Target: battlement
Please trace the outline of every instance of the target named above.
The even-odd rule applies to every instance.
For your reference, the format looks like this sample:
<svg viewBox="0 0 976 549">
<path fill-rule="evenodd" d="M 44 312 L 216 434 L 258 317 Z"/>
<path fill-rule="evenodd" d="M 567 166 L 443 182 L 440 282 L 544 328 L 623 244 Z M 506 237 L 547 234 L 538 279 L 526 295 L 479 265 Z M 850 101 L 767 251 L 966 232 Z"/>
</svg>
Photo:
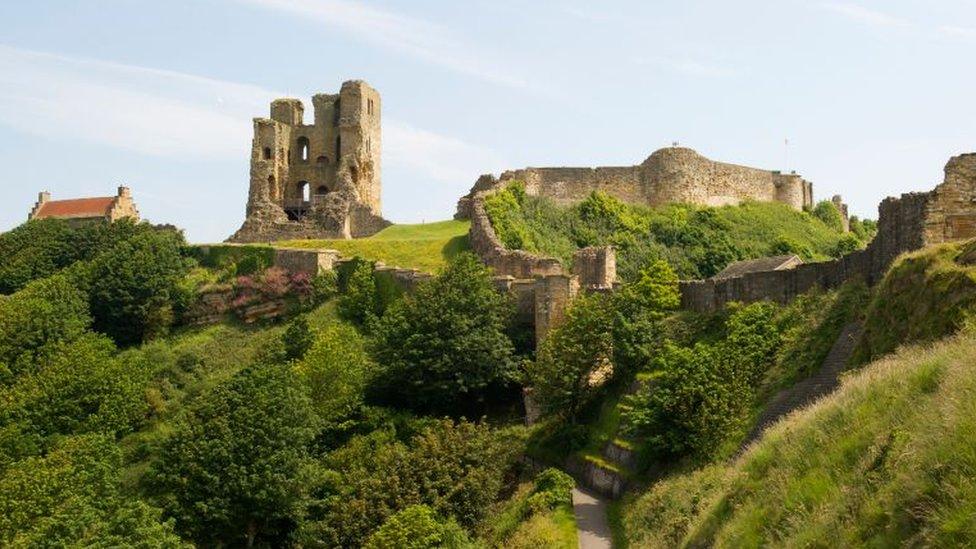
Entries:
<svg viewBox="0 0 976 549">
<path fill-rule="evenodd" d="M 255 118 L 252 144 L 250 185 L 245 224 L 231 239 L 240 242 L 300 237 L 348 238 L 372 234 L 388 224 L 381 216 L 381 106 L 379 93 L 363 81 L 345 81 L 338 94 L 319 93 L 312 97 L 313 119 L 309 125 L 304 121 L 304 106 L 301 100 L 293 98 L 276 99 L 270 105 L 270 118 Z"/>
</svg>

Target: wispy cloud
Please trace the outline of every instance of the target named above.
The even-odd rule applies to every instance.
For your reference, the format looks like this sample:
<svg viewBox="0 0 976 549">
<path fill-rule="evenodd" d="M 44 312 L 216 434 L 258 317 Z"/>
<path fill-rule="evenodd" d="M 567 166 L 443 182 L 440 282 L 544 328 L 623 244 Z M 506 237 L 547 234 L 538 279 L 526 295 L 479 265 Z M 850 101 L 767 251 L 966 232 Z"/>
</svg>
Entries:
<svg viewBox="0 0 976 549">
<path fill-rule="evenodd" d="M 492 83 L 516 88 L 535 89 L 537 86 L 505 69 L 500 64 L 487 61 L 488 53 L 463 40 L 446 27 L 418 18 L 348 0 L 238 0 L 244 3 L 294 15 L 321 23 L 350 33 L 365 41 L 389 50 L 415 57 L 429 63 Z"/>
<path fill-rule="evenodd" d="M 252 133 L 251 118 L 265 114 L 271 99 L 282 94 L 256 86 L 207 78 L 178 72 L 52 54 L 0 45 L 0 123 L 26 133 L 57 139 L 94 143 L 159 157 L 208 159 L 237 158 L 246 163 Z M 442 182 L 473 181 L 471 170 L 495 169 L 500 163 L 491 150 L 386 117 L 384 121 L 385 162 Z"/>
<path fill-rule="evenodd" d="M 872 27 L 903 28 L 911 26 L 910 22 L 904 19 L 882 12 L 870 9 L 855 3 L 845 2 L 828 2 L 821 4 L 822 8 L 844 16 L 852 20 Z"/>
</svg>

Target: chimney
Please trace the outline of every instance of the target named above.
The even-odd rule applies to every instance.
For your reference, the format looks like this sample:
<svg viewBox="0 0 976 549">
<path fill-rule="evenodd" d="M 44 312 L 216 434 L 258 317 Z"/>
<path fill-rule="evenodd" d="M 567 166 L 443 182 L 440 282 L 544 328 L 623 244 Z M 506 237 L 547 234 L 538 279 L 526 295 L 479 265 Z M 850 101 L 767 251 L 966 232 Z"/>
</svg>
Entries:
<svg viewBox="0 0 976 549">
<path fill-rule="evenodd" d="M 119 186 L 118 188 L 118 192 L 117 196 L 121 198 L 122 197 L 131 197 L 131 193 L 130 189 L 126 186 Z"/>
<path fill-rule="evenodd" d="M 50 201 L 51 196 L 49 191 L 43 191 L 38 193 L 38 202 L 39 204 L 43 204 L 49 201 Z"/>
</svg>

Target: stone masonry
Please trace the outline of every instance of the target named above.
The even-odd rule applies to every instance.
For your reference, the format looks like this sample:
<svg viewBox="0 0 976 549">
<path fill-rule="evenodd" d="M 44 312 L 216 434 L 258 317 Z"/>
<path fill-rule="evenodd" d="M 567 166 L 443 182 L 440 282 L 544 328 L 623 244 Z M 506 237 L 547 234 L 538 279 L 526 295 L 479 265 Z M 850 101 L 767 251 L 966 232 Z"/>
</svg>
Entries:
<svg viewBox="0 0 976 549">
<path fill-rule="evenodd" d="M 74 199 L 52 200 L 50 192 L 44 190 L 38 194 L 38 199 L 28 216 L 28 220 L 50 218 L 64 219 L 73 224 L 101 221 L 113 222 L 125 218 L 129 218 L 136 221 L 140 220 L 140 214 L 132 197 L 130 189 L 125 186 L 119 186 L 115 196 L 80 198 Z"/>
<path fill-rule="evenodd" d="M 784 303 L 814 287 L 833 288 L 853 278 L 860 278 L 871 284 L 878 282 L 899 255 L 931 245 L 976 237 L 976 152 L 952 157 L 944 168 L 944 182 L 928 192 L 903 194 L 900 198 L 887 197 L 879 206 L 878 233 L 866 249 L 857 251 L 832 261 L 805 264 L 786 270 L 748 273 L 738 277 L 681 282 L 682 306 L 686 308 L 701 311 L 715 310 L 732 301 L 748 302 L 770 300 Z"/>
<path fill-rule="evenodd" d="M 489 175 L 480 177 L 472 189 L 458 204 L 457 218 L 467 218 L 473 215 L 472 208 L 476 193 L 501 187 L 514 180 L 525 182 L 526 194 L 547 197 L 561 204 L 570 204 L 584 200 L 592 191 L 602 191 L 625 202 L 653 206 L 679 202 L 708 206 L 737 204 L 747 200 L 783 202 L 797 209 L 813 206 L 812 184 L 794 173 L 790 174 L 713 161 L 688 148 L 672 147 L 655 151 L 641 165 L 621 167 L 573 168 L 529 168 L 503 172 L 499 178 Z"/>
<path fill-rule="evenodd" d="M 255 118 L 251 153 L 249 194 L 243 226 L 228 241 L 249 242 L 307 238 L 350 238 L 368 236 L 390 224 L 381 217 L 381 125 L 379 93 L 363 81 L 346 81 L 338 94 L 316 94 L 312 99 L 314 114 L 312 125 L 305 124 L 303 103 L 297 99 L 277 99 L 271 103 L 270 118 Z"/>
</svg>

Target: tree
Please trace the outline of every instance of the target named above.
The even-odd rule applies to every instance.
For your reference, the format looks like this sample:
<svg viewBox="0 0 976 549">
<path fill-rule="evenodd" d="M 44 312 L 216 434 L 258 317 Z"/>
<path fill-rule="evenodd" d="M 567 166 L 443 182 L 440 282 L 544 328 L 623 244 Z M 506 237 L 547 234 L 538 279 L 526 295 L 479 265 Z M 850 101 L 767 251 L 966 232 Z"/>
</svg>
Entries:
<svg viewBox="0 0 976 549">
<path fill-rule="evenodd" d="M 143 232 L 119 243 L 93 259 L 89 272 L 90 290 L 90 307 L 95 320 L 95 329 L 109 335 L 120 345 L 133 344 L 165 332 L 172 320 L 171 298 L 179 292 L 178 284 L 188 271 L 188 266 L 181 253 L 185 244 L 180 233 L 167 230 L 152 230 Z"/>
<path fill-rule="evenodd" d="M 9 297 L 0 300 L 0 379 L 35 369 L 37 355 L 50 344 L 69 342 L 81 336 L 91 324 L 86 295 L 74 285 L 70 277 L 62 274 L 36 281 Z"/>
<path fill-rule="evenodd" d="M 464 527 L 471 528 L 482 520 L 505 486 L 505 481 L 524 445 L 520 430 L 493 430 L 486 425 L 462 421 L 456 423 L 450 420 L 426 420 L 406 444 L 393 434 L 382 430 L 354 438 L 343 447 L 328 454 L 323 465 L 332 471 L 329 488 L 312 507 L 314 513 L 302 524 L 295 540 L 302 546 L 325 547 L 358 547 L 392 515 L 413 505 L 427 505 L 437 516 L 455 520 Z"/>
<path fill-rule="evenodd" d="M 677 275 L 665 260 L 656 260 L 640 271 L 636 281 L 625 284 L 613 296 L 613 351 L 615 368 L 632 372 L 649 364 L 655 349 L 660 346 L 662 334 L 659 325 L 666 315 L 680 306 L 680 295 Z"/>
<path fill-rule="evenodd" d="M 578 296 L 567 312 L 563 323 L 551 331 L 543 341 L 536 360 L 528 369 L 528 380 L 533 390 L 533 396 L 546 413 L 563 415 L 574 425 L 579 411 L 597 394 L 602 381 L 612 373 L 613 336 L 612 331 L 613 316 L 609 300 L 600 293 Z"/>
<path fill-rule="evenodd" d="M 629 429 L 645 437 L 650 448 L 657 453 L 667 455 L 696 454 L 707 457 L 713 455 L 741 422 L 755 395 L 755 388 L 774 359 L 781 335 L 774 321 L 775 306 L 768 303 L 755 303 L 734 309 L 725 323 L 725 338 L 713 344 L 699 342 L 692 347 L 680 347 L 667 342 L 655 359 L 655 369 L 660 372 L 654 383 L 643 386 L 639 392 L 628 400 L 628 407 L 623 414 Z"/>
<path fill-rule="evenodd" d="M 312 346 L 315 340 L 315 334 L 311 331 L 306 316 L 298 316 L 289 323 L 282 337 L 282 341 L 286 360 L 294 360 L 301 359 L 308 351 Z"/>
<path fill-rule="evenodd" d="M 374 276 L 374 266 L 366 261 L 356 260 L 353 269 L 344 285 L 344 292 L 339 301 L 338 310 L 342 317 L 367 331 L 371 330 L 377 321 L 378 303 L 376 287 Z"/>
<path fill-rule="evenodd" d="M 464 530 L 453 520 L 440 521 L 429 507 L 422 505 L 413 505 L 391 516 L 369 537 L 364 547 L 368 549 L 431 549 L 435 548 L 454 549 L 469 546 L 470 542 Z"/>
<path fill-rule="evenodd" d="M 160 510 L 120 492 L 120 479 L 123 468 L 122 452 L 109 437 L 98 435 L 84 435 L 65 438 L 46 456 L 28 458 L 11 465 L 0 478 L 0 543 L 8 547 L 181 547 L 182 543 L 173 531 L 173 521 L 162 521 Z"/>
<path fill-rule="evenodd" d="M 258 364 L 247 368 L 200 396 L 178 422 L 174 433 L 165 443 L 151 473 L 151 483 L 160 495 L 168 514 L 176 518 L 180 529 L 197 542 L 203 544 L 243 544 L 250 547 L 260 538 L 280 543 L 298 518 L 308 493 L 302 475 L 307 462 L 307 447 L 315 433 L 315 418 L 306 392 L 290 369 L 271 364 Z"/>
<path fill-rule="evenodd" d="M 443 272 L 433 279 L 420 284 L 414 293 L 408 294 L 388 310 L 377 332 L 376 358 L 382 369 L 386 392 L 395 402 L 418 410 L 457 415 L 464 409 L 474 410 L 513 380 L 516 368 L 512 343 L 504 331 L 512 315 L 511 303 L 493 288 L 489 272 L 472 253 L 463 253 L 455 257 Z"/>
<path fill-rule="evenodd" d="M 816 204 L 812 212 L 813 216 L 835 231 L 840 232 L 844 232 L 843 217 L 840 211 L 834 203 L 830 201 L 824 200 Z"/>
<path fill-rule="evenodd" d="M 336 323 L 328 326 L 314 335 L 311 347 L 301 360 L 295 364 L 295 370 L 310 392 L 313 407 L 321 420 L 330 428 L 342 428 L 341 423 L 353 416 L 361 408 L 365 387 L 373 367 L 365 350 L 365 342 L 355 329 L 347 325 Z"/>
</svg>

